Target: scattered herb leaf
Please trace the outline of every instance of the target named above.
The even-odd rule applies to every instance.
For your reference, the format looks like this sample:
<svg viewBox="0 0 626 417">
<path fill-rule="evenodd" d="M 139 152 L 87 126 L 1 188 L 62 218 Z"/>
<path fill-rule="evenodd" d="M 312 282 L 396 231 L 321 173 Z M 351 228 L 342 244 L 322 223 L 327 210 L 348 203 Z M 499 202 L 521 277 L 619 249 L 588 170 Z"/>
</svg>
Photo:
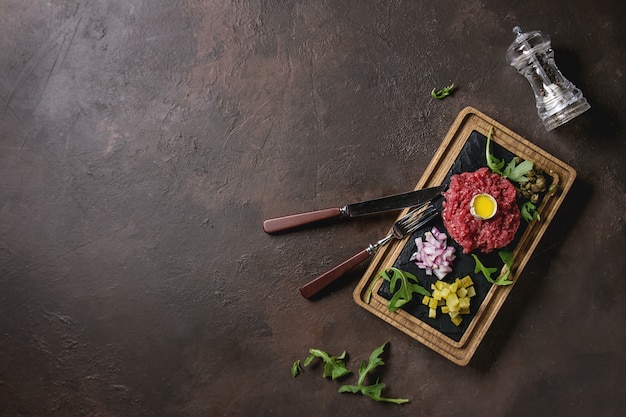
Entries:
<svg viewBox="0 0 626 417">
<path fill-rule="evenodd" d="M 491 275 L 496 272 L 499 268 L 489 268 L 483 265 L 483 264 L 475 254 L 471 254 L 475 261 L 475 266 L 474 273 L 482 272 L 485 277 L 487 281 L 495 285 L 499 285 L 504 286 L 512 284 L 512 281 L 508 280 L 513 263 L 512 253 L 509 251 L 502 251 L 498 253 L 505 264 L 505 265 L 500 276 L 499 276 L 494 280 Z"/>
<path fill-rule="evenodd" d="M 383 352 L 387 342 L 386 342 L 372 352 L 369 358 L 369 361 L 362 361 L 359 371 L 359 377 L 356 385 L 342 385 L 339 389 L 339 393 L 359 393 L 376 401 L 385 402 L 389 402 L 397 404 L 405 403 L 409 401 L 408 399 L 398 398 L 387 398 L 382 396 L 382 391 L 386 385 L 377 380 L 375 384 L 369 385 L 363 385 L 367 376 L 372 370 L 381 365 L 385 365 L 380 356 Z"/>
<path fill-rule="evenodd" d="M 505 161 L 499 159 L 495 157 L 490 153 L 490 149 L 491 139 L 493 132 L 493 127 L 490 127 L 488 132 L 486 144 L 486 162 L 491 171 L 498 174 L 502 175 L 502 171 L 501 171 L 505 164 Z"/>
<path fill-rule="evenodd" d="M 509 277 L 514 263 L 513 252 L 508 250 L 503 251 L 499 251 L 498 254 L 501 259 L 505 265 L 500 276 L 495 280 L 495 285 L 509 285 L 513 282 L 507 278 Z"/>
<path fill-rule="evenodd" d="M 320 349 L 312 349 L 309 350 L 310 355 L 305 359 L 304 366 L 308 366 L 316 358 L 321 358 L 324 364 L 323 378 L 330 377 L 334 380 L 351 373 L 346 367 L 344 360 L 346 356 L 345 350 L 340 356 L 332 356 Z"/>
<path fill-rule="evenodd" d="M 527 201 L 521 205 L 520 210 L 522 217 L 529 223 L 533 221 L 534 220 L 540 220 L 540 216 L 537 210 L 537 207 L 531 201 Z"/>
<path fill-rule="evenodd" d="M 480 260 L 475 254 L 471 254 L 475 261 L 475 264 L 474 273 L 482 272 L 485 277 L 490 283 L 494 282 L 492 278 L 491 277 L 492 274 L 497 271 L 497 268 L 488 268 L 484 266 Z"/>
<path fill-rule="evenodd" d="M 506 265 L 503 269 L 503 274 L 497 279 L 494 282 L 495 285 L 503 286 L 507 286 L 513 283 L 513 281 L 507 279 L 510 273 L 510 271 Z"/>
<path fill-rule="evenodd" d="M 298 376 L 302 370 L 301 363 L 301 361 L 300 360 L 296 360 L 293 364 L 291 368 L 291 373 L 294 378 Z"/>
<path fill-rule="evenodd" d="M 392 267 L 382 271 L 378 275 L 390 283 L 390 287 L 389 287 L 392 298 L 387 302 L 387 307 L 390 312 L 393 312 L 400 308 L 412 300 L 413 294 L 416 293 L 427 296 L 431 295 L 429 291 L 423 287 L 419 285 L 417 278 L 412 274 L 394 267 Z M 409 282 L 414 281 L 415 283 Z"/>
<path fill-rule="evenodd" d="M 531 161 L 524 160 L 518 164 L 513 158 L 505 167 L 505 161 L 497 158 L 490 153 L 491 138 L 493 134 L 493 127 L 490 127 L 487 137 L 486 148 L 486 162 L 491 171 L 500 175 L 505 178 L 517 183 L 528 182 L 529 179 L 525 176 L 533 169 L 534 163 Z"/>
<path fill-rule="evenodd" d="M 534 165 L 532 161 L 524 160 L 517 166 L 515 159 L 512 159 L 506 167 L 503 173 L 503 176 L 512 180 L 519 183 L 530 181 L 525 175 L 532 170 Z"/>
<path fill-rule="evenodd" d="M 514 260 L 513 256 L 513 252 L 509 250 L 504 250 L 506 251 L 499 251 L 498 254 L 502 261 L 511 269 L 513 265 Z"/>
<path fill-rule="evenodd" d="M 431 96 L 434 98 L 438 99 L 442 99 L 450 95 L 452 92 L 455 86 L 456 85 L 452 84 L 450 85 L 442 88 L 438 90 L 435 87 L 431 92 Z"/>
</svg>

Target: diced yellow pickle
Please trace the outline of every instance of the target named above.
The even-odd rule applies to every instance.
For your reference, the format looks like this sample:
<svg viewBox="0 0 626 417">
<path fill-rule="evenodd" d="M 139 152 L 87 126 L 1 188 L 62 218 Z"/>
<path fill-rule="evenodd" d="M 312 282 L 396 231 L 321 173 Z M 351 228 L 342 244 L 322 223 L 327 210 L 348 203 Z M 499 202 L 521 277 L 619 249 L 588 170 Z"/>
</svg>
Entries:
<svg viewBox="0 0 626 417">
<path fill-rule="evenodd" d="M 446 304 L 451 307 L 459 304 L 459 300 L 456 294 L 457 293 L 451 292 L 447 298 L 446 300 L 447 302 Z"/>
<path fill-rule="evenodd" d="M 477 294 L 476 293 L 474 286 L 469 286 L 467 289 L 467 296 L 469 297 L 473 297 Z"/>
<path fill-rule="evenodd" d="M 437 308 L 440 307 L 442 314 L 447 314 L 455 325 L 459 326 L 463 319 L 460 315 L 465 315 L 470 314 L 470 297 L 476 296 L 476 292 L 472 278 L 468 275 L 462 278 L 456 278 L 452 284 L 442 281 L 438 281 L 431 284 L 432 296 L 424 296 L 421 303 L 429 308 L 428 317 L 434 319 L 437 315 Z"/>
<path fill-rule="evenodd" d="M 452 312 L 458 312 L 460 311 L 460 307 L 459 303 L 454 304 L 456 305 L 450 305 L 448 304 L 449 311 Z"/>
<path fill-rule="evenodd" d="M 468 275 L 461 280 L 461 287 L 467 288 L 473 285 L 473 282 L 470 276 Z"/>
</svg>

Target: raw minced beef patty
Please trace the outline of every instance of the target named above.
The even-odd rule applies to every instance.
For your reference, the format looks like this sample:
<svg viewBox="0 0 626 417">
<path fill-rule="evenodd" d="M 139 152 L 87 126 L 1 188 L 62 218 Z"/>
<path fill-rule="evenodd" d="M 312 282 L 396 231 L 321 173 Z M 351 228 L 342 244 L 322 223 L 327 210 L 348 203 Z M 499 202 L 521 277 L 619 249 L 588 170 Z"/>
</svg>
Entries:
<svg viewBox="0 0 626 417">
<path fill-rule="evenodd" d="M 474 172 L 467 172 L 451 176 L 449 189 L 443 193 L 445 200 L 443 204 L 442 218 L 450 236 L 463 247 L 463 253 L 467 254 L 476 249 L 488 253 L 495 249 L 502 248 L 512 241 L 520 224 L 520 212 L 516 202 L 516 190 L 510 181 L 484 167 Z M 494 197 L 498 206 L 495 216 L 488 220 L 478 220 L 470 212 L 470 201 L 478 193 L 487 193 Z"/>
</svg>

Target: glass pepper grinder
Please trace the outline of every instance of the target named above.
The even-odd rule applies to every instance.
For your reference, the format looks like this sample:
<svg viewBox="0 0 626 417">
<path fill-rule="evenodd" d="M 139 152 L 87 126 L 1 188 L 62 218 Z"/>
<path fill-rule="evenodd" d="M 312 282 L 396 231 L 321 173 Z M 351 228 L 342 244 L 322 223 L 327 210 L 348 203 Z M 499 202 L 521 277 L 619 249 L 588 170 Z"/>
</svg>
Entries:
<svg viewBox="0 0 626 417">
<path fill-rule="evenodd" d="M 512 31 L 517 37 L 508 49 L 506 57 L 508 62 L 521 74 L 527 79 L 531 86 L 535 95 L 538 113 L 545 127 L 549 131 L 569 121 L 589 109 L 591 107 L 578 88 L 563 76 L 556 66 L 549 36 L 545 35 L 539 31 L 532 31 L 524 34 L 520 27 L 516 26 Z"/>
</svg>

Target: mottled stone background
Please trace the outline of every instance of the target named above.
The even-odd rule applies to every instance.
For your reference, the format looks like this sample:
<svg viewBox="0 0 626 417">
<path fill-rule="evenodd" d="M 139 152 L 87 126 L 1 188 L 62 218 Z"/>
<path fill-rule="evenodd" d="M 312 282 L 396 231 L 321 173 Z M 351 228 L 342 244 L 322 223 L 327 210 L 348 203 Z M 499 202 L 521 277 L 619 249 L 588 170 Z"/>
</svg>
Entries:
<svg viewBox="0 0 626 417">
<path fill-rule="evenodd" d="M 622 416 L 626 366 L 625 293 L 625 77 L 626 6 L 617 0 L 555 2 L 318 0 L 304 1 L 0 0 L 0 359 L 0 416 L 429 416 Z M 334 206 L 413 189 L 459 111 L 472 105 L 577 169 L 578 180 L 469 367 L 457 366 L 355 305 L 351 293 L 365 266 L 346 276 L 319 300 L 307 301 L 298 294 L 298 287 L 387 233 L 394 213 L 268 236 L 260 226 L 266 217 Z M 554 132 L 546 132 L 538 119 L 530 86 L 504 59 L 515 26 L 550 33 L 559 69 L 584 92 L 593 109 Z M 407 405 L 379 404 L 364 397 L 337 393 L 338 383 L 322 379 L 319 366 L 292 380 L 289 367 L 313 346 L 337 354 L 347 349 L 351 370 L 375 348 L 388 341 L 382 378 L 388 395 L 411 398 Z M 458 87 L 452 98 L 432 100 L 430 90 L 454 82 Z"/>
</svg>

